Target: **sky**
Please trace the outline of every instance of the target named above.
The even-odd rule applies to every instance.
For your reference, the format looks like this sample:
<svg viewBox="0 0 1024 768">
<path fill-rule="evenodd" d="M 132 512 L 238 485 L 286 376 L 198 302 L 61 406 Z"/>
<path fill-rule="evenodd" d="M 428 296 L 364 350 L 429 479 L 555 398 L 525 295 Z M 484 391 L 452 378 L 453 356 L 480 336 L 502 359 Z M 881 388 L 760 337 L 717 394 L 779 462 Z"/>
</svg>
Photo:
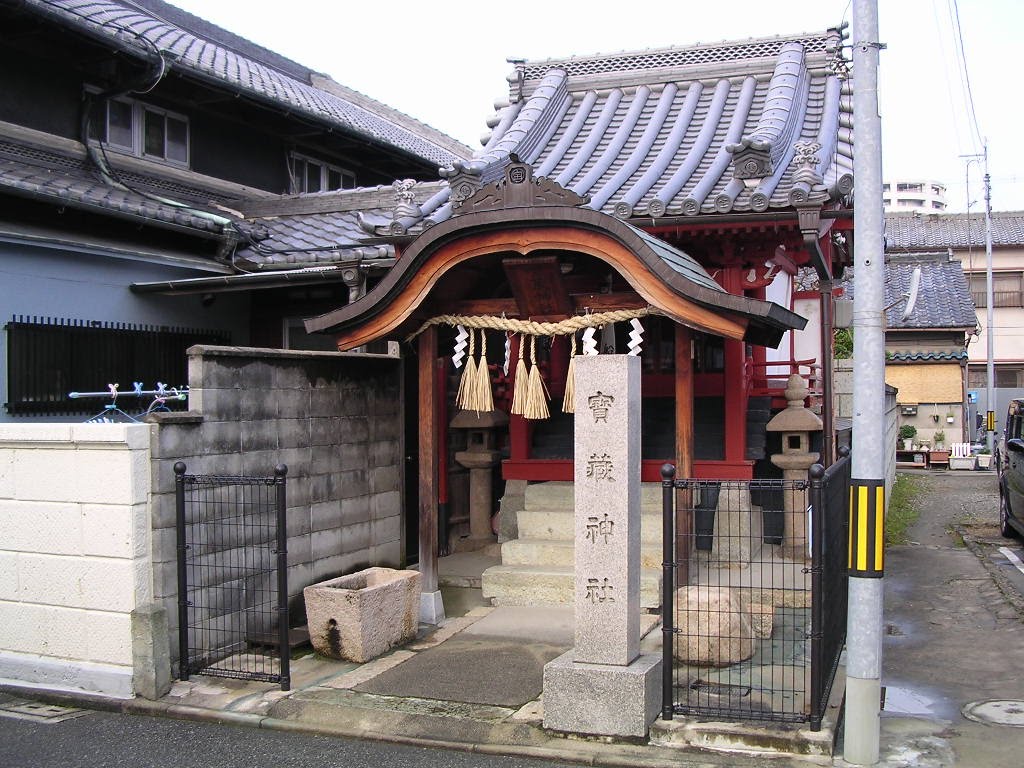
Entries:
<svg viewBox="0 0 1024 768">
<path fill-rule="evenodd" d="M 511 2 L 393 0 L 383 3 L 341 0 L 172 0 L 173 4 L 318 71 L 441 130 L 477 149 L 496 100 L 507 97 L 508 58 L 542 59 L 824 30 L 852 17 L 850 0 L 730 0 L 726 5 L 682 0 L 660 4 L 526 0 Z M 880 54 L 879 95 L 883 137 L 883 175 L 886 180 L 911 177 L 946 183 L 950 211 L 983 211 L 982 161 L 961 156 L 981 153 L 987 140 L 993 210 L 1024 210 L 1024 154 L 1013 149 L 1024 112 L 1011 68 L 1016 66 L 1017 31 L 1024 27 L 1024 4 L 1018 0 L 879 0 L 880 40 L 886 47 Z M 961 38 L 968 78 L 963 77 L 958 54 Z"/>
</svg>

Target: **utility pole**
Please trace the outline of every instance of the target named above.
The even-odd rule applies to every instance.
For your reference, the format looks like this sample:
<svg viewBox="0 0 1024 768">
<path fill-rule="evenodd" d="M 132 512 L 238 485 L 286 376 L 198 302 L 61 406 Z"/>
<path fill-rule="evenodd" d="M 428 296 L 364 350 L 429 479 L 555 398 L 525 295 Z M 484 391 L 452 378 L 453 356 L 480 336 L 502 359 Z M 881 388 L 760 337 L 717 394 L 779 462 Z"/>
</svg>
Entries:
<svg viewBox="0 0 1024 768">
<path fill-rule="evenodd" d="M 987 390 L 986 401 L 987 409 L 985 426 L 986 432 L 986 444 L 990 454 L 994 454 L 995 410 L 994 361 L 994 310 L 992 236 L 991 213 L 991 183 L 988 165 L 987 140 L 983 145 L 986 255 L 986 306 Z"/>
<path fill-rule="evenodd" d="M 853 337 L 854 341 L 853 443 L 850 505 L 846 708 L 843 758 L 856 765 L 873 765 L 879 758 L 883 598 L 885 481 L 885 455 L 891 448 L 885 440 L 884 323 L 884 224 L 882 198 L 881 123 L 878 106 L 878 63 L 880 51 L 877 0 L 853 0 L 853 115 L 856 146 L 854 161 L 855 192 Z"/>
</svg>

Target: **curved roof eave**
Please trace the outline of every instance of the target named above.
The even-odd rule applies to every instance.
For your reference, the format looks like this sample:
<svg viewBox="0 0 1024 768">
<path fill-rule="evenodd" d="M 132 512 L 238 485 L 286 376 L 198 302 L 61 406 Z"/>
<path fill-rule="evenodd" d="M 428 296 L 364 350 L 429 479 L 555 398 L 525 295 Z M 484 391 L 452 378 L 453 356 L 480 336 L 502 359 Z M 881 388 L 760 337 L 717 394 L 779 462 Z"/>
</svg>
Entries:
<svg viewBox="0 0 1024 768">
<path fill-rule="evenodd" d="M 307 332 L 338 332 L 358 327 L 382 313 L 389 304 L 402 294 L 421 266 L 438 249 L 467 235 L 509 229 L 569 227 L 598 233 L 610 237 L 630 252 L 653 277 L 679 299 L 696 305 L 718 316 L 731 317 L 747 327 L 743 337 L 748 342 L 775 347 L 786 330 L 804 328 L 806 319 L 776 304 L 730 294 L 721 289 L 691 257 L 626 223 L 597 211 L 580 207 L 549 206 L 506 209 L 468 214 L 451 218 L 427 230 L 415 240 L 387 276 L 367 295 L 355 302 L 321 316 L 306 320 Z M 636 287 L 636 275 L 624 274 L 627 280 Z M 659 310 L 672 314 L 670 307 L 658 306 Z"/>
</svg>

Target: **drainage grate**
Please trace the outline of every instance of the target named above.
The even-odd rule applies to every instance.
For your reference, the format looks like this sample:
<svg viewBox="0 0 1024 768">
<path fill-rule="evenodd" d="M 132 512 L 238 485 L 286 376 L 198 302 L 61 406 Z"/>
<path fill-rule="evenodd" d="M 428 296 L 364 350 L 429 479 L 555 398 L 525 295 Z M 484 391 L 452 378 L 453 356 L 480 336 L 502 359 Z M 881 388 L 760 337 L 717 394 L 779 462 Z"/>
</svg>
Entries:
<svg viewBox="0 0 1024 768">
<path fill-rule="evenodd" d="M 986 700 L 967 704 L 962 711 L 964 716 L 969 719 L 978 722 L 1015 727 L 1024 727 L 1024 700 Z"/>
<path fill-rule="evenodd" d="M 56 723 L 90 714 L 89 711 L 77 708 L 47 704 L 25 700 L 14 700 L 0 704 L 0 717 L 47 723 Z"/>
</svg>

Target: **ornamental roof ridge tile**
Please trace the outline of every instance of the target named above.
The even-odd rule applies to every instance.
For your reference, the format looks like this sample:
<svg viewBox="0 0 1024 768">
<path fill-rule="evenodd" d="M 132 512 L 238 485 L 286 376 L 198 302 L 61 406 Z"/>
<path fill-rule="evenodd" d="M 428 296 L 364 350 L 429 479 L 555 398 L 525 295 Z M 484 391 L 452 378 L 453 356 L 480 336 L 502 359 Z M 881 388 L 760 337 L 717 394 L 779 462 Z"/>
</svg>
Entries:
<svg viewBox="0 0 1024 768">
<path fill-rule="evenodd" d="M 825 31 L 761 37 L 753 37 L 741 40 L 723 40 L 683 45 L 604 53 L 582 54 L 523 61 L 517 66 L 522 68 L 526 80 L 535 79 L 553 67 L 564 69 L 570 77 L 607 72 L 620 72 L 624 70 L 642 70 L 684 66 L 689 64 L 734 61 L 745 59 L 774 58 L 786 42 L 797 42 L 817 53 L 830 53 L 831 40 L 838 39 L 838 32 Z"/>
<path fill-rule="evenodd" d="M 368 97 L 352 98 L 313 85 L 316 78 L 323 86 L 333 81 L 209 23 L 154 0 L 24 0 L 24 8 L 104 39 L 117 40 L 123 49 L 151 54 L 154 48 L 169 56 L 171 66 L 200 77 L 210 78 L 254 97 L 286 105 L 309 116 L 385 144 L 440 166 L 469 155 L 470 149 L 450 137 Z"/>
</svg>

